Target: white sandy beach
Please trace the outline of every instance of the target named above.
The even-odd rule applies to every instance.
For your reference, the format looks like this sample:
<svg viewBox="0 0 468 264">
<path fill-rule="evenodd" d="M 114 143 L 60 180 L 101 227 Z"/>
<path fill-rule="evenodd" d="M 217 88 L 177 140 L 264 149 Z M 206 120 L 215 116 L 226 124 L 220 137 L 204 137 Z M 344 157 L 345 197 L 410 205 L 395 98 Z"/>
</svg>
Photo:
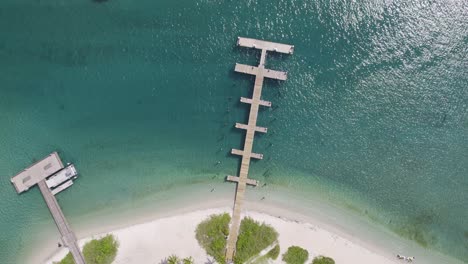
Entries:
<svg viewBox="0 0 468 264">
<path fill-rule="evenodd" d="M 231 211 L 228 207 L 222 208 L 194 211 L 174 216 L 157 219 L 146 223 L 135 225 L 129 227 L 108 232 L 114 235 L 119 240 L 120 247 L 114 264 L 157 264 L 164 258 L 172 254 L 182 257 L 192 256 L 196 263 L 204 263 L 209 257 L 199 245 L 195 238 L 195 231 L 197 224 L 211 215 Z M 366 247 L 347 238 L 348 235 L 330 231 L 320 226 L 270 215 L 253 211 L 247 211 L 243 216 L 249 216 L 258 221 L 267 223 L 275 228 L 279 233 L 279 242 L 281 249 L 281 255 L 290 245 L 298 245 L 308 250 L 310 258 L 308 264 L 315 256 L 322 255 L 330 256 L 335 259 L 336 263 L 385 264 L 406 263 L 377 253 L 370 247 Z M 63 258 L 67 252 L 66 248 L 61 250 L 45 263 L 50 264 Z M 79 241 L 81 246 L 92 238 L 90 237 Z M 97 238 L 108 233 L 103 233 L 92 237 Z M 279 257 L 274 263 L 282 263 Z"/>
<path fill-rule="evenodd" d="M 335 259 L 338 264 L 368 263 L 377 264 L 393 263 L 402 264 L 407 262 L 396 259 L 396 254 L 416 256 L 415 264 L 462 264 L 462 262 L 432 250 L 422 248 L 414 242 L 400 237 L 383 227 L 320 199 L 320 196 L 306 201 L 292 195 L 296 193 L 281 189 L 269 193 L 267 200 L 261 201 L 261 197 L 266 194 L 262 188 L 253 192 L 247 192 L 247 199 L 244 205 L 244 216 L 248 215 L 258 221 L 272 225 L 279 233 L 279 241 L 282 255 L 290 245 L 298 245 L 308 250 L 311 258 L 318 255 L 326 255 Z M 108 208 L 108 210 L 75 218 L 72 224 L 81 246 L 91 239 L 110 233 L 114 234 L 120 242 L 120 247 L 115 264 L 156 264 L 169 255 L 176 254 L 181 257 L 192 256 L 199 263 L 205 263 L 208 257 L 195 240 L 195 227 L 210 215 L 226 212 L 232 213 L 232 186 L 223 184 L 209 186 L 179 187 L 176 191 L 172 189 L 134 204 L 130 204 L 117 208 Z M 57 248 L 57 243 L 60 239 L 54 224 L 48 221 L 48 228 L 43 228 L 47 235 L 30 253 L 25 263 L 31 264 L 44 263 L 50 264 L 61 259 L 68 250 Z M 209 191 L 216 186 L 216 192 Z M 280 258 L 274 263 L 281 263 Z"/>
</svg>

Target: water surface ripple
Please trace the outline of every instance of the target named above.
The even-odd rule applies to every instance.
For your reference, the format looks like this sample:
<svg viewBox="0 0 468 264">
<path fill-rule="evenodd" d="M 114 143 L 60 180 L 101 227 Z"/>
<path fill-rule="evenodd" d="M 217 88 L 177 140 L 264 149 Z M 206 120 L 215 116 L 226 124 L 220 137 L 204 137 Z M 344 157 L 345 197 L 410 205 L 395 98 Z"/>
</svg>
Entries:
<svg viewBox="0 0 468 264">
<path fill-rule="evenodd" d="M 468 62 L 468 5 L 466 1 L 444 0 L 378 1 L 215 1 L 211 0 L 151 1 L 110 0 L 105 2 L 87 1 L 49 1 L 3 0 L 0 6 L 0 196 L 0 258 L 2 263 L 22 263 L 22 257 L 44 237 L 37 226 L 51 226 L 51 219 L 36 189 L 17 197 L 8 179 L 28 164 L 54 150 L 60 150 L 66 160 L 75 162 L 82 176 L 71 189 L 58 197 L 72 223 L 80 216 L 124 203 L 134 203 L 157 192 L 182 184 L 221 181 L 224 174 L 235 174 L 238 160 L 227 155 L 228 148 L 240 146 L 242 133 L 231 128 L 234 123 L 246 120 L 247 108 L 237 102 L 240 96 L 249 96 L 253 79 L 232 73 L 233 63 L 254 63 L 260 54 L 235 47 L 236 36 L 244 36 L 294 44 L 297 50 L 293 56 L 268 56 L 267 67 L 289 71 L 289 79 L 282 83 L 267 81 L 263 98 L 273 102 L 274 108 L 260 112 L 259 124 L 269 127 L 269 133 L 259 137 L 254 148 L 267 158 L 252 165 L 252 177 L 271 183 L 296 188 L 307 196 L 311 188 L 320 184 L 325 199 L 329 198 L 424 246 L 464 260 L 468 259 Z"/>
</svg>

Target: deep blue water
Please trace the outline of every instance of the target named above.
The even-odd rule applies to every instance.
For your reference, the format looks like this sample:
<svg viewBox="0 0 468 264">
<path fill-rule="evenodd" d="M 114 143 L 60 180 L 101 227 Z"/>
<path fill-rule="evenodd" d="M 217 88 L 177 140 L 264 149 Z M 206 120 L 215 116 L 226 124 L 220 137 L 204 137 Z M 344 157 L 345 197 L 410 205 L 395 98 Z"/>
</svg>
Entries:
<svg viewBox="0 0 468 264">
<path fill-rule="evenodd" d="M 109 0 L 104 2 L 84 1 L 42 1 L 4 0 L 0 5 L 0 175 L 0 258 L 2 263 L 19 263 L 24 249 L 31 245 L 35 235 L 34 223 L 51 221 L 37 189 L 17 197 L 8 179 L 31 162 L 55 150 L 60 151 L 65 160 L 75 162 L 82 176 L 70 190 L 59 197 L 65 212 L 71 219 L 125 202 L 136 203 L 150 194 L 180 184 L 220 181 L 223 175 L 236 173 L 238 160 L 227 155 L 230 147 L 241 147 L 242 133 L 232 128 L 234 123 L 246 120 L 248 108 L 237 101 L 240 96 L 249 97 L 253 83 L 251 78 L 233 73 L 233 63 L 255 63 L 260 53 L 235 47 L 237 35 L 294 44 L 296 48 L 292 56 L 271 55 L 267 59 L 267 67 L 289 71 L 287 82 L 266 81 L 263 97 L 273 102 L 273 109 L 262 110 L 258 124 L 269 127 L 269 134 L 257 137 L 254 150 L 265 154 L 265 160 L 253 163 L 251 176 L 270 183 L 298 188 L 305 183 L 315 184 L 319 178 L 332 192 L 337 185 L 360 195 L 366 202 L 365 209 L 351 200 L 345 202 L 348 207 L 427 247 L 464 260 L 468 259 L 468 93 L 468 5 L 463 1 L 296 1 L 148 1 Z"/>
</svg>

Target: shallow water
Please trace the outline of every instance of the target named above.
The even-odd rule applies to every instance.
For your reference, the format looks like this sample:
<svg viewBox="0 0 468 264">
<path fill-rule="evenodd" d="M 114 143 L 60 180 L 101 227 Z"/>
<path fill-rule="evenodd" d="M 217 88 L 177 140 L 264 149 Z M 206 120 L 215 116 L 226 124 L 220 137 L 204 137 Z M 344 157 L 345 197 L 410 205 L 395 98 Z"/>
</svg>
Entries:
<svg viewBox="0 0 468 264">
<path fill-rule="evenodd" d="M 32 162 L 55 150 L 60 151 L 65 161 L 74 161 L 81 174 L 74 187 L 58 197 L 70 220 L 123 203 L 135 204 L 154 193 L 182 184 L 222 181 L 223 175 L 236 173 L 239 160 L 228 155 L 229 148 L 241 146 L 242 132 L 232 128 L 234 123 L 246 121 L 247 107 L 237 102 L 240 96 L 248 97 L 252 87 L 252 79 L 232 72 L 234 62 L 255 63 L 259 54 L 251 50 L 235 48 L 236 36 L 244 36 L 294 44 L 296 48 L 293 56 L 268 56 L 268 67 L 289 71 L 289 79 L 285 82 L 267 81 L 263 96 L 276 107 L 260 111 L 259 124 L 269 128 L 269 134 L 257 136 L 255 151 L 265 154 L 265 160 L 252 163 L 251 176 L 268 183 L 304 190 L 306 200 L 310 185 L 321 192 L 325 199 L 332 200 L 426 246 L 464 260 L 468 259 L 467 199 L 468 179 L 468 68 L 466 57 L 468 50 L 468 6 L 462 1 L 413 1 L 409 4 L 386 1 L 365 1 L 358 4 L 341 1 L 270 1 L 266 2 L 252 1 L 145 1 L 111 0 L 100 3 L 92 1 L 44 1 L 4 0 L 0 6 L 0 160 L 0 258 L 3 263 L 19 263 L 24 248 L 30 248 L 39 235 L 35 224 L 51 220 L 37 189 L 17 197 L 8 179 Z"/>
</svg>

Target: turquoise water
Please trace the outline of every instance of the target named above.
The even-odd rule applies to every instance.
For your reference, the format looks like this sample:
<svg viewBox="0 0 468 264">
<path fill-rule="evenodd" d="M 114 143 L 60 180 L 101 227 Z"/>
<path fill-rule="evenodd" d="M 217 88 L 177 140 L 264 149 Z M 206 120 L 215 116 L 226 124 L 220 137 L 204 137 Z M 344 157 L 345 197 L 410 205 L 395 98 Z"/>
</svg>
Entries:
<svg viewBox="0 0 468 264">
<path fill-rule="evenodd" d="M 255 63 L 259 53 L 235 47 L 236 36 L 245 36 L 294 44 L 296 48 L 293 56 L 268 56 L 268 67 L 290 71 L 287 82 L 267 81 L 263 96 L 277 107 L 261 111 L 259 124 L 269 127 L 269 134 L 256 137 L 255 151 L 265 154 L 265 160 L 253 163 L 252 177 L 271 183 L 302 189 L 307 199 L 307 185 L 322 184 L 324 198 L 344 197 L 339 203 L 427 247 L 464 260 L 468 259 L 468 67 L 468 6 L 462 1 L 414 1 L 402 3 L 387 1 L 262 1 L 148 1 L 109 0 L 105 2 L 83 1 L 41 1 L 3 0 L 0 6 L 0 198 L 0 257 L 2 263 L 21 263 L 22 256 L 40 237 L 37 225 L 51 220 L 37 189 L 18 197 L 8 179 L 29 164 L 55 150 L 59 150 L 65 161 L 74 161 L 82 175 L 72 188 L 58 197 L 66 215 L 71 219 L 115 206 L 122 202 L 135 204 L 154 193 L 182 184 L 221 181 L 224 175 L 236 173 L 239 160 L 226 154 L 231 147 L 241 148 L 242 132 L 232 128 L 235 122 L 246 120 L 247 107 L 237 102 L 240 96 L 248 97 L 252 86 L 252 78 L 233 74 L 234 62 Z"/>
</svg>

